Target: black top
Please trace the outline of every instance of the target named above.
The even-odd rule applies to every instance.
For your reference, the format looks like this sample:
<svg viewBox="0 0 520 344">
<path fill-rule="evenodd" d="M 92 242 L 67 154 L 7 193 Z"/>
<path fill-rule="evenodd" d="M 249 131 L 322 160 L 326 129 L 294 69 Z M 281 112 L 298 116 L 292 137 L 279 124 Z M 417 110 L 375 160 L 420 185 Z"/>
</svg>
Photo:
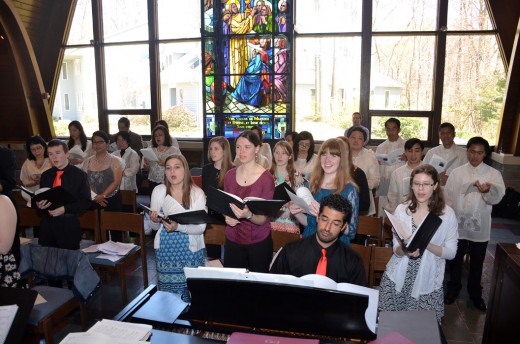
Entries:
<svg viewBox="0 0 520 344">
<path fill-rule="evenodd" d="M 213 163 L 210 163 L 203 166 L 201 174 L 202 183 L 202 187 L 203 191 L 207 194 L 210 186 L 212 186 L 216 188 L 218 188 L 217 184 L 217 180 L 219 176 L 220 170 L 214 167 Z"/>
<path fill-rule="evenodd" d="M 298 277 L 310 274 L 315 274 L 318 263 L 322 255 L 321 252 L 322 246 L 318 243 L 315 235 L 288 243 L 279 253 L 271 268 L 270 272 L 277 274 L 286 274 Z M 326 248 L 327 254 L 327 269 L 326 276 L 338 283 L 348 283 L 365 286 L 365 273 L 362 258 L 354 251 L 338 239 L 332 245 Z"/>
<path fill-rule="evenodd" d="M 64 172 L 61 177 L 62 183 L 62 187 L 71 194 L 77 197 L 78 201 L 76 202 L 65 205 L 65 213 L 77 214 L 88 209 L 91 204 L 91 199 L 90 188 L 87 175 L 84 171 L 77 167 L 69 164 L 63 169 Z M 43 172 L 41 176 L 40 185 L 41 188 L 47 187 L 51 189 L 58 169 L 55 167 L 52 168 Z"/>
<path fill-rule="evenodd" d="M 219 176 L 220 170 L 214 167 L 214 163 L 209 163 L 204 165 L 201 172 L 202 188 L 205 194 L 207 195 L 211 186 L 218 188 L 217 184 L 217 180 Z M 220 222 L 224 221 L 224 216 L 220 213 L 217 212 L 212 209 L 208 208 L 208 214 Z"/>
<path fill-rule="evenodd" d="M 355 182 L 359 188 L 359 211 L 360 215 L 367 214 L 370 207 L 370 194 L 371 190 L 369 190 L 368 183 L 365 172 L 360 168 L 356 168 L 353 178 Z"/>
<path fill-rule="evenodd" d="M 2 193 L 12 199 L 13 198 L 12 191 L 16 185 L 15 172 L 16 168 L 15 159 L 15 155 L 13 151 L 5 147 L 0 147 L 0 184 L 2 185 L 3 189 Z"/>
</svg>

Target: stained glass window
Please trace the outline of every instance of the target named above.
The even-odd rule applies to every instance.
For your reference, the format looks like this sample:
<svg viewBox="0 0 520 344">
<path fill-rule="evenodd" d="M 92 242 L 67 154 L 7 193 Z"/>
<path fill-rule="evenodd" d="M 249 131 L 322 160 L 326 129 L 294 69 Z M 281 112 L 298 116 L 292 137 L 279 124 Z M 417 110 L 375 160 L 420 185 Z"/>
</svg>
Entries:
<svg viewBox="0 0 520 344">
<path fill-rule="evenodd" d="M 291 87 L 290 65 L 292 48 L 292 10 L 288 1 L 257 1 L 245 0 L 229 0 L 225 2 L 213 2 L 210 7 L 206 1 L 203 14 L 204 22 L 203 55 L 204 65 L 206 127 L 205 135 L 209 137 L 221 135 L 231 138 L 236 137 L 244 130 L 254 125 L 261 125 L 265 139 L 278 139 L 283 137 L 290 121 Z"/>
</svg>

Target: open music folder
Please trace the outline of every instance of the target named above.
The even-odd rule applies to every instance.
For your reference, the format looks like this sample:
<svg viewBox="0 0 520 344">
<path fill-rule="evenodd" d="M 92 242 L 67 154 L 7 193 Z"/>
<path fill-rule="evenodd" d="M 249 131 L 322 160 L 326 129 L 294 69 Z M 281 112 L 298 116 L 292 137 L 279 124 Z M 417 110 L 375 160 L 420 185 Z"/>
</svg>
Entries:
<svg viewBox="0 0 520 344">
<path fill-rule="evenodd" d="M 204 210 L 196 210 L 194 211 L 188 211 L 169 215 L 159 214 L 159 218 L 167 222 L 173 221 L 179 224 L 189 225 L 204 224 L 226 224 L 223 220 L 215 217 L 209 214 Z M 140 203 L 138 204 L 146 210 L 152 212 L 151 208 L 150 208 Z"/>
<path fill-rule="evenodd" d="M 20 185 L 17 185 L 20 189 L 31 197 L 31 204 L 33 208 L 36 208 L 36 203 L 42 200 L 48 200 L 52 205 L 47 210 L 52 210 L 65 205 L 76 202 L 78 201 L 77 197 L 72 194 L 66 190 L 62 186 L 51 188 L 42 188 L 33 192 L 26 188 Z"/>
<path fill-rule="evenodd" d="M 390 212 L 384 209 L 385 213 L 392 225 L 401 242 L 403 249 L 408 252 L 413 252 L 419 248 L 421 256 L 433 236 L 442 223 L 442 219 L 438 216 L 430 212 L 418 227 L 415 232 L 412 233 L 411 228 L 397 217 Z"/>
<path fill-rule="evenodd" d="M 224 215 L 236 218 L 230 206 L 231 203 L 242 209 L 247 205 L 253 214 L 271 216 L 277 216 L 280 209 L 286 202 L 285 200 L 268 200 L 256 197 L 247 197 L 243 199 L 237 196 L 213 187 L 210 187 L 208 191 L 206 203 L 207 207 Z"/>
</svg>

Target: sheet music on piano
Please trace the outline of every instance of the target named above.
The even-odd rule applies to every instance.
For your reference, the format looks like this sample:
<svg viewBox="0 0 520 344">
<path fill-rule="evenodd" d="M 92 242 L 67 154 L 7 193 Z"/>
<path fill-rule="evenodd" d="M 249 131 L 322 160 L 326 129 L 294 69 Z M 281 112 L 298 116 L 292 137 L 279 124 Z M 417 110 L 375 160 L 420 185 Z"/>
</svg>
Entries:
<svg viewBox="0 0 520 344">
<path fill-rule="evenodd" d="M 15 304 L 11 305 L 0 306 L 0 343 L 4 343 L 10 330 L 12 324 L 18 310 L 18 305 Z"/>
<path fill-rule="evenodd" d="M 203 267 L 193 268 L 185 267 L 184 271 L 187 279 L 214 279 L 246 281 L 272 283 L 275 284 L 284 284 L 294 286 L 310 287 L 337 291 L 347 293 L 368 296 L 368 306 L 365 312 L 365 321 L 367 326 L 374 334 L 376 333 L 377 311 L 378 300 L 379 294 L 378 290 L 347 283 L 337 283 L 328 277 L 319 275 L 307 275 L 299 278 L 294 276 L 287 275 L 247 272 L 246 269 L 230 268 L 219 268 Z"/>
</svg>

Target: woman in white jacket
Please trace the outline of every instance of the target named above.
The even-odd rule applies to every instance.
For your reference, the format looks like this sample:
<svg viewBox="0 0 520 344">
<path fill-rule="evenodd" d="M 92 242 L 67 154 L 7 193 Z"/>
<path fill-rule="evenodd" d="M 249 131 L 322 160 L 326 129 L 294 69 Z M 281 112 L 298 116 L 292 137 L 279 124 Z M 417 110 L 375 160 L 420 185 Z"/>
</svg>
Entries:
<svg viewBox="0 0 520 344">
<path fill-rule="evenodd" d="M 165 162 L 165 182 L 155 187 L 151 196 L 151 211 L 152 228 L 158 229 L 154 243 L 156 251 L 156 258 L 158 285 L 159 290 L 180 294 L 183 300 L 188 302 L 190 299 L 183 267 L 196 267 L 205 265 L 205 247 L 203 235 L 206 224 L 188 225 L 179 224 L 172 220 L 167 222 L 159 218 L 160 214 L 167 215 L 205 209 L 206 199 L 204 192 L 193 183 L 186 158 L 179 154 L 168 156 Z"/>
<path fill-rule="evenodd" d="M 418 249 L 412 252 L 405 251 L 395 233 L 393 241 L 394 253 L 387 265 L 380 287 L 379 309 L 385 311 L 434 310 L 439 324 L 444 314 L 444 299 L 443 284 L 446 260 L 454 259 L 456 253 L 458 240 L 457 221 L 454 211 L 445 204 L 443 193 L 440 187 L 438 173 L 432 165 L 421 165 L 413 170 L 411 176 L 411 192 L 406 203 L 400 204 L 393 214 L 410 227 L 412 232 L 418 229 L 430 212 L 442 218 L 442 223 L 423 252 Z"/>
</svg>

